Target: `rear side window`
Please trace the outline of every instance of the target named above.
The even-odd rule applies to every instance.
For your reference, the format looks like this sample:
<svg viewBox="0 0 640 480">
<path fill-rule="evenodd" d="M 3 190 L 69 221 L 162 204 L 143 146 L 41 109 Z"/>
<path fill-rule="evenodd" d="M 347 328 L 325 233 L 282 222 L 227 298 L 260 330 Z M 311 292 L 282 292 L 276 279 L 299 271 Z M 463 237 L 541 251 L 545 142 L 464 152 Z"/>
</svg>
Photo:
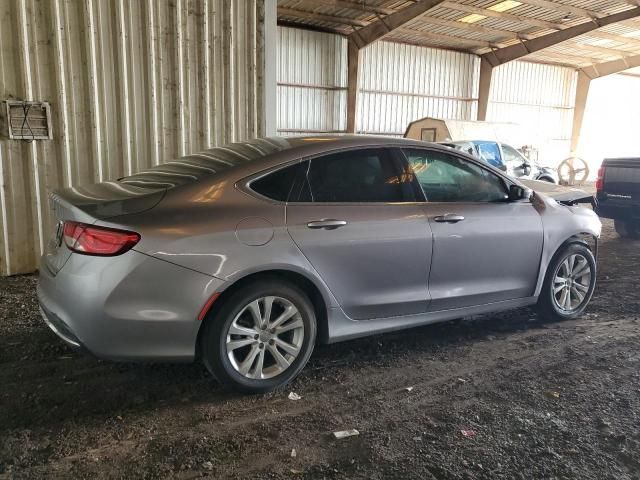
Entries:
<svg viewBox="0 0 640 480">
<path fill-rule="evenodd" d="M 267 198 L 278 201 L 287 201 L 291 192 L 296 177 L 299 173 L 306 169 L 306 164 L 299 164 L 301 163 L 280 169 L 250 183 L 250 188 L 257 193 Z"/>
<path fill-rule="evenodd" d="M 321 157 L 311 160 L 307 175 L 302 180 L 297 201 L 302 202 L 346 203 L 401 202 L 408 200 L 409 182 L 405 181 L 396 163 L 387 150 L 381 149 L 366 149 L 342 152 Z"/>
</svg>

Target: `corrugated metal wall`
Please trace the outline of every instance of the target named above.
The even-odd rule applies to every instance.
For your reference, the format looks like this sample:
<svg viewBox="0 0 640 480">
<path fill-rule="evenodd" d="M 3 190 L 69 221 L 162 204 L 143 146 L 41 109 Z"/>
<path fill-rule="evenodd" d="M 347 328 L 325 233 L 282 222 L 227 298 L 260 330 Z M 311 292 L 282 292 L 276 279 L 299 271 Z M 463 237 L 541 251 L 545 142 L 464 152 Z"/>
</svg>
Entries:
<svg viewBox="0 0 640 480">
<path fill-rule="evenodd" d="M 344 132 L 346 128 L 347 45 L 346 39 L 338 35 L 284 27 L 277 27 L 279 36 L 277 77 L 278 87 L 278 103 L 277 126 L 278 132 L 283 135 L 290 135 L 321 132 Z"/>
<path fill-rule="evenodd" d="M 41 100 L 51 102 L 53 117 L 53 140 L 28 143 L 0 137 L 0 274 L 14 274 L 33 270 L 51 228 L 48 215 L 47 193 L 55 188 L 117 178 L 186 153 L 229 141 L 256 136 L 264 132 L 263 91 L 264 42 L 263 29 L 265 1 L 241 0 L 3 0 L 0 4 L 0 99 Z"/>
<path fill-rule="evenodd" d="M 360 92 L 358 105 L 356 129 L 360 133 L 392 135 L 402 136 L 410 122 L 427 116 L 439 118 L 470 120 L 476 118 L 479 74 L 479 59 L 476 55 L 388 42 L 378 42 L 362 50 L 360 62 Z"/>
<path fill-rule="evenodd" d="M 468 54 L 386 42 L 378 42 L 363 50 L 360 61 L 360 89 L 356 128 L 359 133 L 394 135 L 402 135 L 411 121 L 428 116 L 458 119 L 474 119 L 476 114 L 479 67 L 478 57 Z M 285 135 L 308 133 L 344 132 L 346 128 L 347 40 L 338 35 L 278 26 L 279 33 L 278 64 L 278 131 Z"/>
<path fill-rule="evenodd" d="M 494 69 L 487 115 L 487 121 L 514 122 L 522 125 L 531 133 L 532 143 L 539 146 L 539 158 L 542 164 L 556 166 L 562 160 L 568 157 L 570 152 L 570 143 L 577 76 L 575 69 L 565 67 L 518 61 L 514 61 Z"/>
</svg>

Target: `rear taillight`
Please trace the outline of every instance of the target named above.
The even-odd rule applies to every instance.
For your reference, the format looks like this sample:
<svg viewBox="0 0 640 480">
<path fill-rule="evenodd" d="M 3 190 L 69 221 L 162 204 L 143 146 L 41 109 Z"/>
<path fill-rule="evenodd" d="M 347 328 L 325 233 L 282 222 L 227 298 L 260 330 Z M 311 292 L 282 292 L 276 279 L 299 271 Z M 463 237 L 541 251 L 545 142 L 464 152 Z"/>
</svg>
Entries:
<svg viewBox="0 0 640 480">
<path fill-rule="evenodd" d="M 134 232 L 126 231 L 74 222 L 64 222 L 63 235 L 64 241 L 68 248 L 74 252 L 87 255 L 104 256 L 114 256 L 124 253 L 133 247 L 140 239 L 140 235 Z"/>
<path fill-rule="evenodd" d="M 603 191 L 604 183 L 604 178 L 605 168 L 606 167 L 602 166 L 598 169 L 596 182 L 595 187 L 596 185 L 596 191 L 599 193 Z"/>
</svg>

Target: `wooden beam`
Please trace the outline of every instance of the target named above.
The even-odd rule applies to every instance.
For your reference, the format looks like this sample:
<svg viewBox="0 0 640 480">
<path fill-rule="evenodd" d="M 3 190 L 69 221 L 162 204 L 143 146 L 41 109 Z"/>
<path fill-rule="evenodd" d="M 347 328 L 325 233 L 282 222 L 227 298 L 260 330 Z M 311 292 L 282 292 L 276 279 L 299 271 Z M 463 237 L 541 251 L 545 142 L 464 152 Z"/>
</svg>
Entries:
<svg viewBox="0 0 640 480">
<path fill-rule="evenodd" d="M 349 35 L 349 39 L 355 43 L 357 47 L 361 49 L 374 42 L 381 39 L 395 30 L 404 26 L 422 15 L 434 7 L 442 3 L 443 0 L 421 0 L 376 21 L 355 31 Z"/>
<path fill-rule="evenodd" d="M 580 134 L 583 121 L 591 78 L 590 78 L 583 72 L 579 70 L 574 106 L 574 110 L 570 148 L 571 156 L 575 156 L 579 142 Z"/>
<path fill-rule="evenodd" d="M 355 43 L 349 38 L 347 48 L 347 105 L 347 126 L 346 131 L 349 133 L 355 133 L 356 123 L 357 103 L 359 80 L 359 49 Z"/>
<path fill-rule="evenodd" d="M 485 59 L 481 57 L 479 87 L 478 107 L 477 114 L 477 120 L 482 121 L 486 121 L 492 78 L 493 66 Z"/>
<path fill-rule="evenodd" d="M 605 76 L 621 72 L 628 69 L 633 68 L 640 67 L 640 54 L 606 62 L 599 63 L 584 67 L 579 71 L 591 79 L 599 78 Z"/>
<path fill-rule="evenodd" d="M 525 56 L 529 54 L 549 47 L 607 25 L 635 17 L 640 16 L 640 6 L 626 11 L 611 15 L 592 21 L 587 22 L 529 40 L 484 54 L 481 58 L 486 58 L 494 67 Z"/>
<path fill-rule="evenodd" d="M 354 19 L 310 12 L 287 8 L 278 7 L 278 16 L 292 17 L 307 20 L 325 22 L 354 26 L 359 27 L 364 27 L 371 24 L 370 22 Z"/>
</svg>

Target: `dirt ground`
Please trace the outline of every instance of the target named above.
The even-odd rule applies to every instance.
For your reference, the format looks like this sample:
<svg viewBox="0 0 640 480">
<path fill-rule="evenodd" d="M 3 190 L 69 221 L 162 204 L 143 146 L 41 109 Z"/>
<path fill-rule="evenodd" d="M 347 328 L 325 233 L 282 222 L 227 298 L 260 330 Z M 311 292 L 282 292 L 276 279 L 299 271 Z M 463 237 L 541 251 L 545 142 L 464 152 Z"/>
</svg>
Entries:
<svg viewBox="0 0 640 480">
<path fill-rule="evenodd" d="M 301 376 L 285 390 L 264 396 L 245 396 L 221 390 L 200 365 L 140 365 L 107 363 L 69 350 L 40 321 L 34 293 L 36 278 L 28 276 L 0 279 L 0 478 L 227 478 L 508 479 L 517 478 L 640 479 L 640 242 L 620 241 L 606 220 L 600 255 L 598 288 L 586 314 L 579 320 L 552 324 L 528 309 L 448 323 L 318 348 Z M 361 435 L 339 440 L 332 439 L 330 432 L 355 428 Z M 303 397 L 295 402 L 287 398 L 291 390 Z"/>
</svg>

